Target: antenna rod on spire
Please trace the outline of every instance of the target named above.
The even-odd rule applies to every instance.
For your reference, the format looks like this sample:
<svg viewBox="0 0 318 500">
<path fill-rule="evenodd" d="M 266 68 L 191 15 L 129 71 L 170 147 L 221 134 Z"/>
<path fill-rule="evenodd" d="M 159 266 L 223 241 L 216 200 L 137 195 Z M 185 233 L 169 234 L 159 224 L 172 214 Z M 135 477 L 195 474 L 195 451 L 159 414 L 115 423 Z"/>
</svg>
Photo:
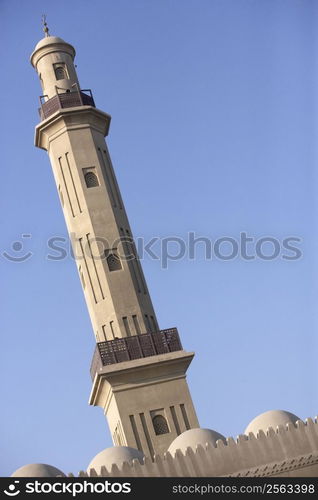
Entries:
<svg viewBox="0 0 318 500">
<path fill-rule="evenodd" d="M 50 36 L 49 34 L 49 30 L 46 20 L 46 14 L 43 14 L 42 17 L 43 30 L 45 34 L 46 37 Z"/>
</svg>

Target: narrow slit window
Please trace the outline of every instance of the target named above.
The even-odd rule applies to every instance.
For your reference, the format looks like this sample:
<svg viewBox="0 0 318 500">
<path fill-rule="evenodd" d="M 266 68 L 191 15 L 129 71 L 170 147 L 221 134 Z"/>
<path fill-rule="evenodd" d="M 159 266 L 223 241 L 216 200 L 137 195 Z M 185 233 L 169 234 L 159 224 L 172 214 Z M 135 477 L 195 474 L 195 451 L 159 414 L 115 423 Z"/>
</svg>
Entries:
<svg viewBox="0 0 318 500">
<path fill-rule="evenodd" d="M 145 314 L 146 324 L 147 331 L 150 332 L 152 331 L 152 328 L 149 317 L 147 314 Z"/>
<path fill-rule="evenodd" d="M 115 339 L 114 326 L 114 321 L 111 321 L 110 323 L 110 327 L 113 339 Z"/>
<path fill-rule="evenodd" d="M 154 333 L 157 329 L 157 326 L 155 320 L 153 316 L 150 316 L 153 327 L 153 328 Z"/>
<path fill-rule="evenodd" d="M 83 272 L 81 266 L 79 266 L 79 272 L 83 288 L 85 289 L 86 286 L 84 277 Z"/>
<path fill-rule="evenodd" d="M 122 446 L 123 443 L 122 442 L 120 433 L 119 428 L 119 423 L 115 429 L 114 436 L 114 441 L 117 446 Z"/>
<path fill-rule="evenodd" d="M 180 404 L 180 407 L 184 422 L 187 430 L 191 429 L 190 428 L 189 419 L 188 421 L 187 413 L 185 407 L 185 405 L 184 404 Z"/>
<path fill-rule="evenodd" d="M 58 190 L 60 198 L 60 199 L 62 206 L 63 208 L 64 206 L 64 199 L 62 191 L 60 186 L 59 184 Z"/>
<path fill-rule="evenodd" d="M 135 329 L 136 333 L 136 334 L 140 334 L 141 333 L 139 324 L 138 320 L 137 315 L 134 315 L 132 316 Z"/>
<path fill-rule="evenodd" d="M 83 288 L 85 289 L 86 286 L 84 276 L 82 271 L 81 274 L 81 279 Z"/>
<path fill-rule="evenodd" d="M 128 321 L 128 318 L 126 317 L 122 317 L 125 328 L 126 334 L 127 336 L 131 336 L 131 333 Z"/>
<path fill-rule="evenodd" d="M 105 341 L 109 340 L 107 338 L 106 329 L 106 325 L 102 325 L 102 330 L 104 338 Z"/>
</svg>

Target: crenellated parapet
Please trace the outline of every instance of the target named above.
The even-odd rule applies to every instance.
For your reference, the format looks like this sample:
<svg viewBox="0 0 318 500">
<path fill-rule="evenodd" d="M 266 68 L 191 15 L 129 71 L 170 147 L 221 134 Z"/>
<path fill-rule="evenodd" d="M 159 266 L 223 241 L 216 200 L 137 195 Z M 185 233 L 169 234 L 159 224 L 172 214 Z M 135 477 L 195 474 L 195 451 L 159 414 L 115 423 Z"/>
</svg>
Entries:
<svg viewBox="0 0 318 500">
<path fill-rule="evenodd" d="M 312 477 L 318 475 L 318 421 L 317 417 L 313 421 L 310 417 L 303 422 L 299 420 L 296 424 L 289 423 L 284 426 L 278 426 L 276 430 L 269 428 L 267 432 L 260 430 L 256 436 L 252 433 L 248 435 L 240 435 L 235 439 L 231 437 L 227 438 L 225 442 L 218 440 L 215 445 L 208 443 L 204 446 L 199 445 L 194 449 L 189 447 L 184 454 L 178 449 L 174 457 L 168 452 L 163 455 L 156 455 L 153 461 L 146 456 L 142 465 L 136 458 L 129 463 L 125 462 L 120 466 L 113 464 L 109 470 L 103 465 L 98 472 L 93 468 L 86 472 L 80 471 L 79 477 L 94 477 L 99 476 L 110 477 L 212 477 L 231 476 L 235 477 L 254 476 Z"/>
</svg>

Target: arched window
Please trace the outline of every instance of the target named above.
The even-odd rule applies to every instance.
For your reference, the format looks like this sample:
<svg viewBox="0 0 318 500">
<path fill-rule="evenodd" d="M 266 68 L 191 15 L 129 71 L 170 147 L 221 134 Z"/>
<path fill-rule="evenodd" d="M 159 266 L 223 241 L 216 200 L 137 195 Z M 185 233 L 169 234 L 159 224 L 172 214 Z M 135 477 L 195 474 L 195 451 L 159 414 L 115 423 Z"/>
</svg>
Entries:
<svg viewBox="0 0 318 500">
<path fill-rule="evenodd" d="M 107 256 L 107 262 L 109 270 L 110 271 L 112 271 L 121 270 L 122 268 L 121 262 L 119 257 L 116 253 L 112 252 L 114 253 L 109 253 Z"/>
<path fill-rule="evenodd" d="M 85 177 L 86 186 L 89 188 L 99 186 L 98 178 L 97 177 L 95 173 L 91 171 L 90 171 L 86 173 L 85 172 L 84 179 Z"/>
<path fill-rule="evenodd" d="M 67 79 L 67 75 L 65 65 L 61 64 L 57 64 L 59 65 L 55 65 L 54 68 L 56 80 L 58 80 Z"/>
<path fill-rule="evenodd" d="M 154 429 L 156 435 L 160 435 L 164 434 L 169 433 L 169 430 L 167 422 L 164 416 L 160 415 L 155 415 L 152 420 Z"/>
</svg>

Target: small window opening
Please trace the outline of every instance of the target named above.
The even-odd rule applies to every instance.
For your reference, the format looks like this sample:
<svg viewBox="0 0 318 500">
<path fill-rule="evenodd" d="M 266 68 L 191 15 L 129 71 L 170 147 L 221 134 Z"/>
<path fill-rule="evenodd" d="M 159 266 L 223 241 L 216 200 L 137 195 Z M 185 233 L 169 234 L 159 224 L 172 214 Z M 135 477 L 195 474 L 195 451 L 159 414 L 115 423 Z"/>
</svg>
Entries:
<svg viewBox="0 0 318 500">
<path fill-rule="evenodd" d="M 117 253 L 113 252 L 112 253 L 108 253 L 108 251 L 105 251 L 105 255 L 107 254 L 106 260 L 108 265 L 109 271 L 112 271 L 121 270 L 122 268 L 121 262 L 119 257 Z"/>
<path fill-rule="evenodd" d="M 95 173 L 91 171 L 90 171 L 86 173 L 85 174 L 84 176 L 86 185 L 88 188 L 95 187 L 99 186 L 99 182 L 97 177 Z"/>
<path fill-rule="evenodd" d="M 167 422 L 164 416 L 160 415 L 157 415 L 153 417 L 152 421 L 154 429 L 156 435 L 160 435 L 164 434 L 169 433 L 169 430 Z"/>
<path fill-rule="evenodd" d="M 59 64 L 54 66 L 55 76 L 57 81 L 58 80 L 66 79 L 68 78 L 65 66 L 64 64 L 59 63 Z"/>
</svg>

